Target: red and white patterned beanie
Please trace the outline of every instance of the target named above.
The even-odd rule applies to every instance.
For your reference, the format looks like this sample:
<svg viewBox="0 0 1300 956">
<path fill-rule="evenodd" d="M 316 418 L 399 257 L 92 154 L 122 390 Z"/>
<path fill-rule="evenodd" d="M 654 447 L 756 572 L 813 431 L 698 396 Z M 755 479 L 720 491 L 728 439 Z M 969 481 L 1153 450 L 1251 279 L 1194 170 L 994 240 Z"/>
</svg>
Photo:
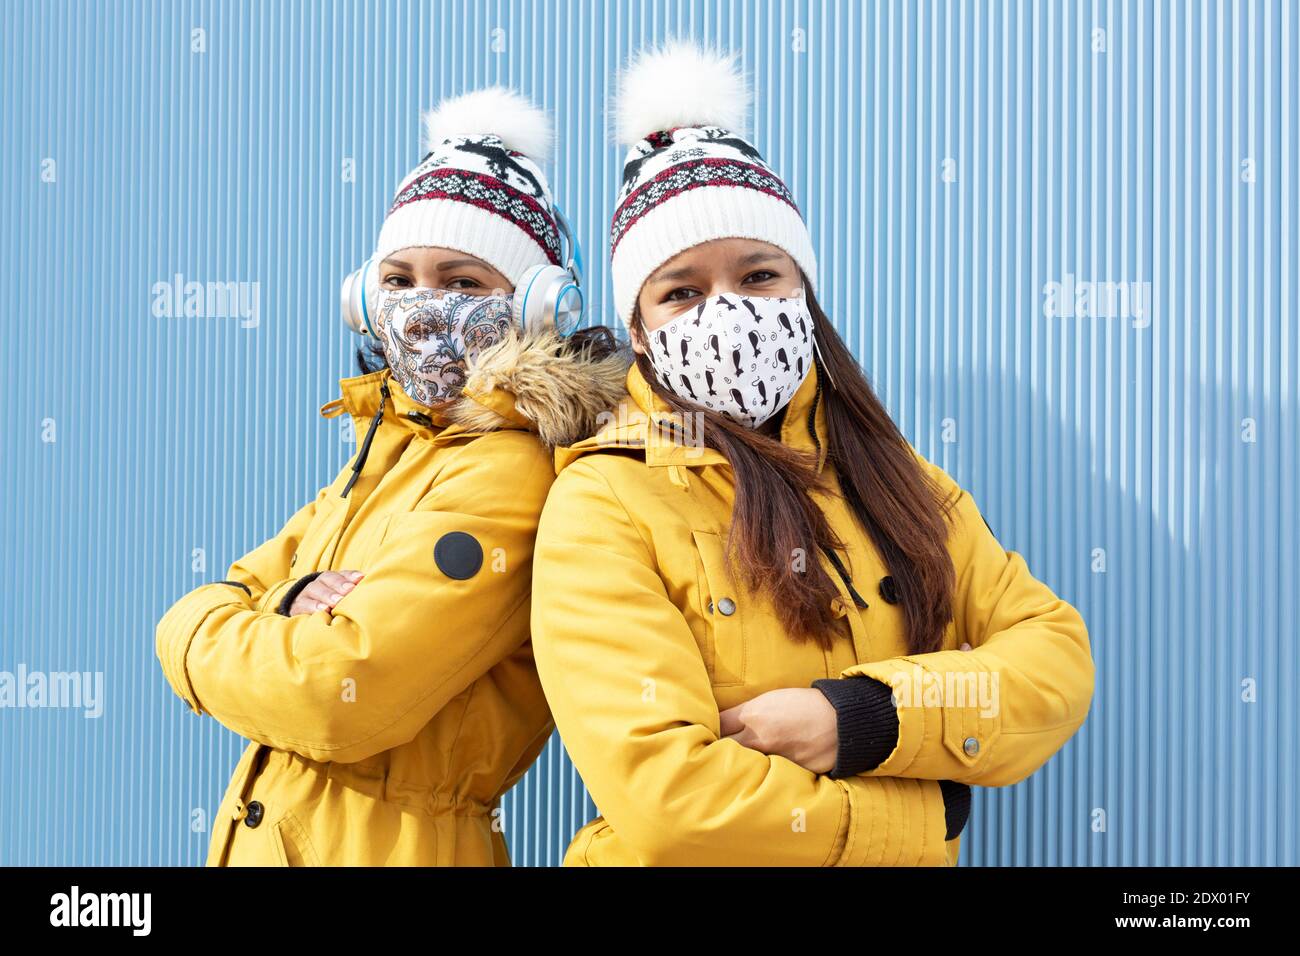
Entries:
<svg viewBox="0 0 1300 956">
<path fill-rule="evenodd" d="M 678 253 L 708 240 L 738 237 L 765 241 L 787 252 L 807 275 L 811 293 L 815 293 L 817 264 L 810 233 L 786 185 L 742 134 L 750 102 L 750 91 L 731 54 L 702 48 L 688 41 L 672 41 L 663 47 L 642 51 L 620 76 L 615 111 L 618 141 L 629 146 L 610 235 L 612 281 L 617 315 L 628 324 L 642 285 L 653 272 Z"/>
<path fill-rule="evenodd" d="M 486 261 L 515 284 L 529 267 L 549 263 L 560 265 L 560 236 L 553 212 L 552 194 L 538 162 L 549 159 L 553 146 L 553 128 L 549 115 L 515 92 L 498 85 L 449 99 L 423 116 L 427 155 L 402 181 L 381 228 L 374 255 L 377 262 L 402 248 L 435 246 L 456 249 Z"/>
</svg>

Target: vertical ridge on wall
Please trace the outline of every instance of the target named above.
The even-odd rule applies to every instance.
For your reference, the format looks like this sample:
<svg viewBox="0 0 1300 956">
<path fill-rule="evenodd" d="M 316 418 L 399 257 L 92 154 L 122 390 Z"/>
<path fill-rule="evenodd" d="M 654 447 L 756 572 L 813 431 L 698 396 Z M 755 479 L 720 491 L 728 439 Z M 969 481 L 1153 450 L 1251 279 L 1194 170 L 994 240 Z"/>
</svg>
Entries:
<svg viewBox="0 0 1300 956">
<path fill-rule="evenodd" d="M 756 89 L 751 138 L 795 194 L 818 248 L 819 298 L 908 439 L 970 491 L 1003 544 L 1085 615 L 1098 671 L 1087 724 L 1044 768 L 1013 788 L 978 789 L 961 856 L 963 864 L 1297 864 L 1295 699 L 1300 683 L 1300 481 L 1297 163 L 1300 23 L 1292 0 L 1076 0 L 971 4 L 945 0 L 534 0 L 289 0 L 283 3 L 53 0 L 12 4 L 1 41 L 0 278 L 14 292 L 16 340 L 5 390 L 0 528 L 0 670 L 103 674 L 105 711 L 0 707 L 0 864 L 195 864 L 203 862 L 215 808 L 244 742 L 174 699 L 154 659 L 153 626 L 170 603 L 276 531 L 349 458 L 356 437 L 315 413 L 354 369 L 354 344 L 337 319 L 337 282 L 368 253 L 395 185 L 422 152 L 419 112 L 444 96 L 489 83 L 508 83 L 555 112 L 559 143 L 547 172 L 585 251 L 591 320 L 615 325 L 607 276 L 608 226 L 623 161 L 606 113 L 616 68 L 642 44 L 686 34 L 736 50 Z M 516 864 L 553 865 L 596 809 L 557 737 L 503 803 L 502 819 Z M 258 319 L 156 316 L 154 287 L 175 277 L 254 284 Z"/>
</svg>

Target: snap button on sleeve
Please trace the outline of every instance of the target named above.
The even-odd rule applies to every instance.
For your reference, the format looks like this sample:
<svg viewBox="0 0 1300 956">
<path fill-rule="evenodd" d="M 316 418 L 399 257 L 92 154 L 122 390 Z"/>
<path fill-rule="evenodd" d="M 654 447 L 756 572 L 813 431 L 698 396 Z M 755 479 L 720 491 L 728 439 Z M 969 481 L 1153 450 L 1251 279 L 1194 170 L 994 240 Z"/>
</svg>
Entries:
<svg viewBox="0 0 1300 956">
<path fill-rule="evenodd" d="M 434 559 L 437 566 L 444 575 L 455 580 L 466 580 L 473 577 L 481 568 L 484 556 L 482 546 L 472 534 L 459 531 L 453 531 L 443 534 L 436 544 L 434 550 Z"/>
<path fill-rule="evenodd" d="M 964 752 L 968 755 L 973 757 L 979 753 L 979 741 L 974 737 L 969 737 L 964 740 L 963 746 Z"/>
<path fill-rule="evenodd" d="M 717 607 L 720 613 L 727 616 L 733 614 L 736 609 L 736 604 L 732 599 L 724 597 L 718 601 Z"/>
</svg>

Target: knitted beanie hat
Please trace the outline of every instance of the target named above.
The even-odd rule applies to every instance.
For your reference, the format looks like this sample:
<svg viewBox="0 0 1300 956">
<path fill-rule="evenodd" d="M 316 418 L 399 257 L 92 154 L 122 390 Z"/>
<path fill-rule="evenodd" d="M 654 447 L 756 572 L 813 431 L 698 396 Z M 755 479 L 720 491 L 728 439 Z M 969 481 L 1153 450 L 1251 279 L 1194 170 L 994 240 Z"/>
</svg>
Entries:
<svg viewBox="0 0 1300 956">
<path fill-rule="evenodd" d="M 380 230 L 375 253 L 376 262 L 403 248 L 436 246 L 455 249 L 484 260 L 515 284 L 529 267 L 549 263 L 560 265 L 560 234 L 554 217 L 551 191 L 537 161 L 549 157 L 553 144 L 553 129 L 549 115 L 512 90 L 497 85 L 446 100 L 423 116 L 427 154 L 402 181 Z"/>
<path fill-rule="evenodd" d="M 628 324 L 643 283 L 656 269 L 675 255 L 704 241 L 737 237 L 765 241 L 784 250 L 803 269 L 815 294 L 817 266 L 811 236 L 787 187 L 742 134 L 751 94 L 732 54 L 703 49 L 687 41 L 673 41 L 662 47 L 641 52 L 620 77 L 615 112 L 618 141 L 629 146 L 610 235 L 612 280 L 617 314 Z"/>
</svg>

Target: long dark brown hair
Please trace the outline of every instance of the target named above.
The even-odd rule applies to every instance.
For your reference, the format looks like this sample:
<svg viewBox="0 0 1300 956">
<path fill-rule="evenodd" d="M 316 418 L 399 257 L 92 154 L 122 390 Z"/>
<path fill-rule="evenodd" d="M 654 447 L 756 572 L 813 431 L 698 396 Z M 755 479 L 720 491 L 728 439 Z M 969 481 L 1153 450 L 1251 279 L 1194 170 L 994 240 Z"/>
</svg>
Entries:
<svg viewBox="0 0 1300 956">
<path fill-rule="evenodd" d="M 925 472 L 810 290 L 806 295 L 818 345 L 818 402 L 824 403 L 827 429 L 827 458 L 838 478 L 839 492 L 885 559 L 906 624 L 909 654 L 938 650 L 953 612 L 954 569 L 946 547 L 948 502 Z M 828 649 L 837 623 L 830 603 L 840 592 L 819 558 L 844 546 L 807 490 L 831 491 L 825 474 L 818 474 L 815 457 L 783 444 L 775 432 L 753 429 L 676 395 L 663 386 L 645 353 L 637 353 L 636 362 L 648 385 L 681 417 L 698 415 L 696 437 L 728 459 L 734 474 L 736 496 L 726 550 L 731 568 L 740 568 L 751 588 L 768 595 L 785 630 L 797 640 L 811 640 Z M 632 318 L 645 338 L 638 307 Z M 814 402 L 808 425 L 813 435 Z"/>
</svg>

